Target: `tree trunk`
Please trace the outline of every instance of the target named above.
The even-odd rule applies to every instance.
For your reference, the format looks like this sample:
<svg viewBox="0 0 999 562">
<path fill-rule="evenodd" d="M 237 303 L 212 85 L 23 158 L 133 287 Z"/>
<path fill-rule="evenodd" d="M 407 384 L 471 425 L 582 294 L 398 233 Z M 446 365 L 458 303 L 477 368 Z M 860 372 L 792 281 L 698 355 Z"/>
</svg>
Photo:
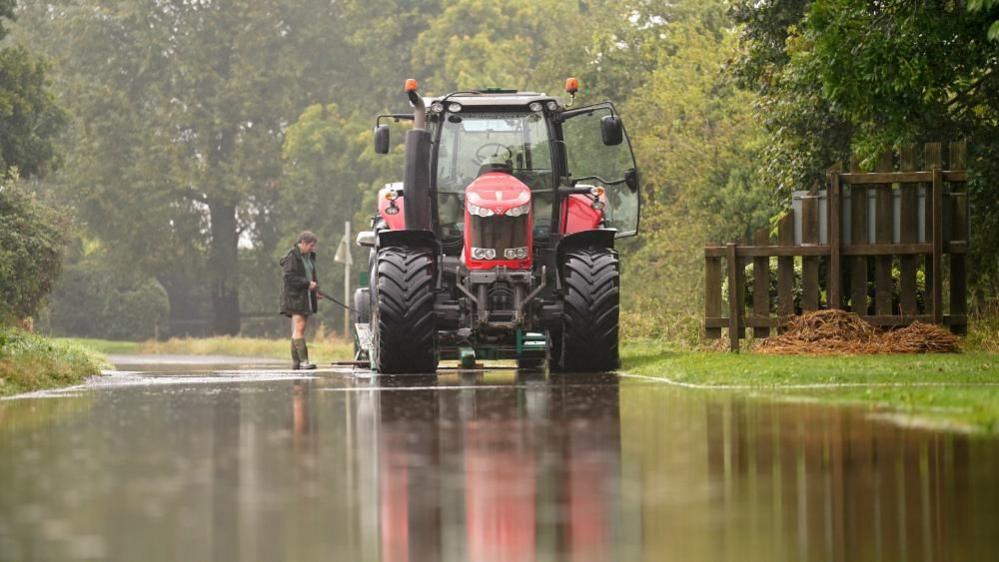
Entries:
<svg viewBox="0 0 999 562">
<path fill-rule="evenodd" d="M 211 260 L 208 266 L 211 285 L 212 317 L 211 330 L 214 335 L 237 335 L 240 330 L 240 318 L 238 288 L 239 275 L 238 264 L 238 237 L 236 223 L 235 205 L 214 200 L 209 202 L 211 226 Z"/>
</svg>

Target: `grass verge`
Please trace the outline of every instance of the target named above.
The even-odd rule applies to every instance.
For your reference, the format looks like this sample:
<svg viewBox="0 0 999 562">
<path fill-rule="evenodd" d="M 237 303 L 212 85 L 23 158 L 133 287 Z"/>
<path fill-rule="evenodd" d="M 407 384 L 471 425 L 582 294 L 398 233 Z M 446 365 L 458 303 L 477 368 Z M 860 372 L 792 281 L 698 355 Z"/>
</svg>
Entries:
<svg viewBox="0 0 999 562">
<path fill-rule="evenodd" d="M 705 351 L 697 352 L 677 351 L 668 344 L 648 341 L 627 342 L 622 348 L 623 372 L 663 378 L 679 383 L 707 387 L 728 388 L 776 398 L 816 400 L 829 403 L 860 404 L 915 418 L 914 422 L 961 426 L 999 433 L 999 355 L 985 352 L 949 354 L 827 356 L 790 356 L 747 353 L 735 354 Z"/>
<path fill-rule="evenodd" d="M 270 358 L 290 361 L 289 340 L 239 337 L 212 337 L 208 338 L 173 338 L 166 341 L 126 342 L 92 339 L 59 338 L 58 341 L 85 347 L 101 353 L 120 355 L 138 354 L 167 355 L 221 355 L 243 357 Z M 340 360 L 347 360 L 353 358 L 353 343 L 337 338 L 326 338 L 309 342 L 310 360 L 320 364 Z"/>
<path fill-rule="evenodd" d="M 98 375 L 106 362 L 98 352 L 72 342 L 54 340 L 12 328 L 0 328 L 0 397 L 38 390 L 68 386 L 79 384 L 89 376 Z"/>
</svg>

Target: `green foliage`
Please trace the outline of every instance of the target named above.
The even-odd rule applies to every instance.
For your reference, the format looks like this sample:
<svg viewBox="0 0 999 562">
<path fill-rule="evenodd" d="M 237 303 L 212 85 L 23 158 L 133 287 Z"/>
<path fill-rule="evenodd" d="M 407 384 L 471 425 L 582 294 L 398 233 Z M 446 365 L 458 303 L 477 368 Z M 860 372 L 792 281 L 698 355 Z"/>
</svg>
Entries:
<svg viewBox="0 0 999 562">
<path fill-rule="evenodd" d="M 17 329 L 0 327 L 0 397 L 19 393 L 82 383 L 86 377 L 99 375 L 105 362 L 101 356 L 80 346 L 45 338 Z"/>
<path fill-rule="evenodd" d="M 0 0 L 0 41 L 6 36 L 7 32 L 3 24 L 3 18 L 13 19 L 14 15 L 14 9 L 16 4 L 15 0 Z"/>
<path fill-rule="evenodd" d="M 12 181 L 0 182 L 0 323 L 34 316 L 53 287 L 60 274 L 70 223 L 66 214 L 57 207 L 42 201 L 21 185 Z"/>
<path fill-rule="evenodd" d="M 413 48 L 413 65 L 418 74 L 426 77 L 426 85 L 435 91 L 451 91 L 495 86 L 500 87 L 524 89 L 535 83 L 534 76 L 540 59 L 556 39 L 552 27 L 558 23 L 564 12 L 572 11 L 573 7 L 560 2 L 525 0 L 512 0 L 496 3 L 481 2 L 477 0 L 458 0 L 449 3 L 419 36 Z"/>
<path fill-rule="evenodd" d="M 137 276 L 123 276 L 89 259 L 67 267 L 52 298 L 52 303 L 47 312 L 47 329 L 55 334 L 118 340 L 141 341 L 155 337 L 158 329 L 165 336 L 170 311 L 169 300 L 164 287 L 154 279 Z"/>
<path fill-rule="evenodd" d="M 987 10 L 996 6 L 999 6 L 999 2 L 996 0 L 969 0 L 968 5 L 969 11 L 974 11 Z M 997 19 L 990 24 L 988 31 L 988 39 L 995 41 L 999 40 L 999 19 Z"/>
<path fill-rule="evenodd" d="M 625 310 L 628 325 L 649 326 L 637 332 L 658 337 L 677 338 L 690 343 L 698 338 L 693 327 L 703 308 L 703 245 L 709 241 L 726 241 L 748 236 L 755 228 L 765 227 L 774 210 L 772 190 L 762 183 L 754 170 L 761 151 L 762 129 L 752 116 L 752 94 L 739 89 L 725 73 L 727 61 L 735 54 L 736 36 L 728 29 L 710 29 L 698 20 L 680 20 L 671 25 L 671 33 L 658 56 L 658 68 L 649 76 L 645 87 L 630 98 L 623 109 L 642 171 L 645 191 L 641 239 L 629 246 L 624 262 Z"/>
<path fill-rule="evenodd" d="M 858 0 L 775 1 L 771 2 L 740 2 L 733 12 L 744 25 L 742 35 L 743 53 L 736 68 L 742 83 L 760 95 L 755 114 L 768 130 L 768 146 L 764 153 L 765 177 L 785 194 L 792 189 L 806 189 L 822 183 L 826 167 L 855 153 L 861 157 L 861 165 L 869 169 L 881 152 L 915 143 L 966 140 L 970 148 L 971 179 L 968 186 L 974 217 L 969 269 L 973 287 L 994 291 L 999 284 L 999 271 L 994 244 L 999 235 L 999 200 L 993 191 L 999 177 L 999 61 L 996 43 L 985 40 L 986 31 L 999 15 L 999 5 L 990 0 L 962 4 L 950 2 L 911 3 L 900 0 L 874 3 Z"/>
<path fill-rule="evenodd" d="M 354 70 L 343 46 L 339 6 L 318 0 L 291 3 L 283 0 L 176 3 L 130 1 L 114 3 L 82 0 L 55 5 L 32 4 L 19 13 L 22 34 L 58 63 L 58 82 L 75 117 L 67 172 L 52 185 L 76 205 L 92 234 L 117 250 L 110 256 L 120 270 L 137 269 L 150 276 L 175 278 L 170 287 L 190 286 L 192 279 L 207 287 L 213 309 L 213 329 L 226 333 L 239 328 L 239 240 L 246 240 L 267 251 L 275 246 L 272 212 L 279 193 L 284 130 L 312 100 L 329 95 L 329 84 L 346 83 Z"/>
<path fill-rule="evenodd" d="M 20 46 L 0 49 L 0 176 L 6 176 L 9 167 L 17 167 L 24 177 L 39 175 L 55 167 L 56 163 L 53 139 L 65 126 L 66 114 L 56 103 L 46 77 L 47 65 Z"/>
</svg>

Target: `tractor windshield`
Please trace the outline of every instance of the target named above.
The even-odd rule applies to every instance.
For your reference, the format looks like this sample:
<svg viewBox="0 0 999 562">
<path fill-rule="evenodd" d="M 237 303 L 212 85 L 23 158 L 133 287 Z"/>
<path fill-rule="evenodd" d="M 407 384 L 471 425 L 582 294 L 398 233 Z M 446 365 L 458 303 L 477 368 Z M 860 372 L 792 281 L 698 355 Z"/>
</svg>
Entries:
<svg viewBox="0 0 999 562">
<path fill-rule="evenodd" d="M 551 204 L 553 187 L 550 140 L 546 122 L 542 114 L 527 112 L 462 113 L 448 114 L 441 125 L 436 166 L 436 180 L 440 226 L 444 237 L 460 236 L 463 225 L 463 205 L 465 188 L 479 175 L 484 164 L 503 162 L 507 164 L 515 176 L 534 191 L 534 221 L 537 235 L 546 235 L 551 218 Z M 538 227 L 546 232 L 537 232 Z"/>
</svg>

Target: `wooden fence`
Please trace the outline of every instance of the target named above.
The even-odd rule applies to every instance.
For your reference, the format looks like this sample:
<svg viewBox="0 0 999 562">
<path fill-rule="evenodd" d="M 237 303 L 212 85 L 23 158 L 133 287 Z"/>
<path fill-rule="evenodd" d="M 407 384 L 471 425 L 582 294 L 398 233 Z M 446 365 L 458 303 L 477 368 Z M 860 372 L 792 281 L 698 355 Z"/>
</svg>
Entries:
<svg viewBox="0 0 999 562">
<path fill-rule="evenodd" d="M 775 241 L 767 230 L 758 231 L 752 243 L 705 246 L 705 336 L 716 340 L 727 327 L 731 350 L 737 350 L 747 328 L 752 328 L 755 338 L 767 337 L 790 316 L 824 308 L 852 310 L 872 324 L 883 327 L 904 326 L 916 320 L 946 325 L 955 333 L 965 333 L 967 324 L 966 305 L 967 293 L 965 256 L 968 244 L 969 222 L 965 142 L 950 143 L 946 156 L 940 143 L 927 143 L 920 152 L 915 146 L 896 154 L 884 154 L 872 172 L 860 172 L 855 162 L 846 173 L 839 167 L 829 171 L 827 190 L 800 195 L 800 203 L 779 221 Z M 727 284 L 727 308 L 723 299 L 723 270 Z M 747 287 L 747 264 L 752 275 L 751 287 Z M 771 270 L 771 258 L 776 258 L 776 276 Z M 949 293 L 949 308 L 944 299 L 945 286 Z M 747 297 L 751 302 L 751 311 L 747 316 Z"/>
</svg>

